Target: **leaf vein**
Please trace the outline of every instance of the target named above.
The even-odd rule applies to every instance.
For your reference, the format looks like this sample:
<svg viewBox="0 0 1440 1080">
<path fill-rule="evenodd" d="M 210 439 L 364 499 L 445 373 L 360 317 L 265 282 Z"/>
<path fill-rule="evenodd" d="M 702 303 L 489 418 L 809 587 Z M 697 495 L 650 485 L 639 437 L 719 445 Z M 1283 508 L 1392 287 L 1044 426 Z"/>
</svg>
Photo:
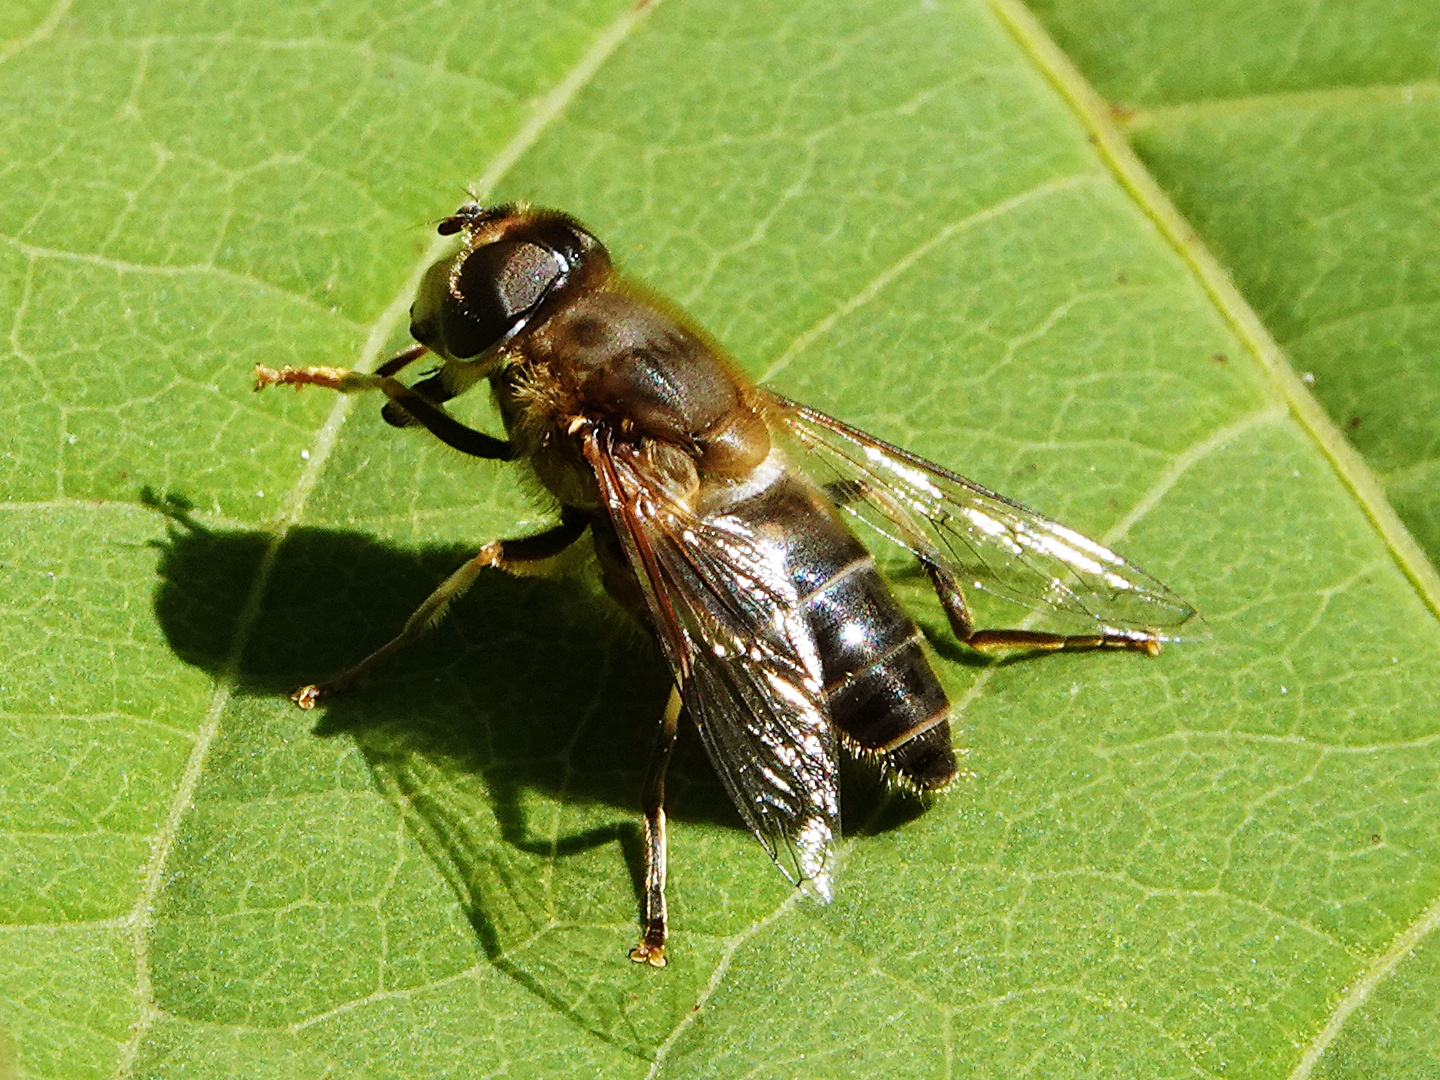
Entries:
<svg viewBox="0 0 1440 1080">
<path fill-rule="evenodd" d="M 218 735 L 221 717 L 237 683 L 241 658 L 279 552 L 291 529 L 297 525 L 347 416 L 352 398 L 340 395 L 314 439 L 311 456 L 285 500 L 237 625 L 230 653 L 217 678 L 210 705 L 161 830 L 157 833 L 142 889 L 130 916 L 136 959 L 136 994 L 141 1006 L 130 1036 L 118 1055 L 115 1076 L 122 1080 L 132 1074 L 147 1032 L 158 1016 L 149 970 L 148 943 L 168 857 L 175 844 L 183 815 L 193 799 L 208 751 Z M 475 185 L 478 193 L 488 192 L 563 111 L 655 4 L 625 11 L 601 33 L 573 67 L 538 103 L 531 115 L 493 157 Z M 422 274 L 448 242 L 438 235 L 407 277 L 406 282 L 372 327 L 356 366 L 368 371 L 402 318 Z M 60 252 L 60 256 L 104 263 L 112 261 Z M 11 243 L 33 255 L 35 250 L 12 239 Z"/>
<path fill-rule="evenodd" d="M 51 37 L 58 26 L 71 9 L 73 0 L 57 0 L 48 14 L 30 33 L 8 43 L 0 52 L 0 64 L 4 63 L 20 52 Z"/>
<path fill-rule="evenodd" d="M 762 382 L 771 380 L 788 366 L 796 356 L 829 331 L 843 319 L 875 298 L 892 282 L 934 250 L 954 236 L 972 227 L 995 219 L 1030 202 L 1094 179 L 1093 175 L 1077 174 L 1051 179 L 949 223 L 871 277 L 869 281 L 837 305 L 826 315 L 796 336 L 768 366 L 760 378 Z"/>
<path fill-rule="evenodd" d="M 144 274 L 167 276 L 209 275 L 256 287 L 289 297 L 350 327 L 358 329 L 363 326 L 327 305 L 303 293 L 288 289 L 252 275 L 222 267 L 204 264 L 190 264 L 171 266 L 133 262 L 91 253 L 69 251 L 34 245 L 12 236 L 4 236 L 0 238 L 33 260 L 50 259 L 88 264 L 120 274 Z"/>
<path fill-rule="evenodd" d="M 1427 79 L 1405 84 L 1381 84 L 1326 87 L 1300 91 L 1277 91 L 1231 98 L 1202 99 L 1175 104 L 1128 110 L 1120 126 L 1127 133 L 1167 125 L 1177 125 L 1215 118 L 1239 116 L 1267 110 L 1300 109 L 1324 109 L 1376 105 L 1410 105 L 1417 99 L 1440 99 L 1440 80 Z"/>
<path fill-rule="evenodd" d="M 1414 922 L 1397 935 L 1388 949 L 1374 958 L 1340 999 L 1311 1043 L 1306 1047 L 1288 1080 L 1309 1080 L 1316 1066 L 1342 1029 L 1347 1020 L 1361 1008 L 1380 984 L 1416 949 L 1424 938 L 1440 927 L 1440 897 L 1436 897 Z"/>
<path fill-rule="evenodd" d="M 741 947 L 793 908 L 803 894 L 803 890 L 796 888 L 773 910 L 730 939 L 723 950 L 710 977 L 696 998 L 691 1008 L 658 1047 L 645 1080 L 656 1080 L 670 1051 L 686 1030 L 694 1023 L 706 1004 L 722 984 L 735 956 Z"/>
<path fill-rule="evenodd" d="M 1224 269 L 1145 167 L 1113 121 L 1111 109 L 1020 0 L 989 0 L 991 9 L 1044 76 L 1050 80 L 1091 135 L 1097 151 L 1117 181 L 1184 260 L 1221 315 L 1247 345 L 1270 382 L 1273 395 L 1290 410 L 1325 457 L 1434 618 L 1440 616 L 1440 575 L 1388 502 L 1376 476 L 1303 383 L 1272 334 Z"/>
</svg>

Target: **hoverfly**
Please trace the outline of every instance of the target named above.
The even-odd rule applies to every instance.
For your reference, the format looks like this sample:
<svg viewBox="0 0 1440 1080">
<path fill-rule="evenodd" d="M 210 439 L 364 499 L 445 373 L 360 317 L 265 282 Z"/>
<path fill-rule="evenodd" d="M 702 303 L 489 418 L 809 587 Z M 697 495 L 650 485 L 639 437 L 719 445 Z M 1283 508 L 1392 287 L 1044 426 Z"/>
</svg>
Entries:
<svg viewBox="0 0 1440 1080">
<path fill-rule="evenodd" d="M 326 367 L 256 368 L 257 389 L 277 383 L 384 394 L 383 418 L 395 427 L 417 425 L 466 455 L 525 463 L 559 504 L 559 522 L 537 535 L 489 543 L 427 598 L 394 639 L 347 671 L 292 695 L 301 708 L 312 708 L 415 639 L 483 572 L 554 557 L 590 530 L 606 590 L 655 636 L 674 678 L 644 785 L 645 929 L 630 958 L 663 967 L 667 932 L 664 781 L 681 713 L 687 713 L 739 814 L 786 875 L 828 899 L 839 823 L 838 758 L 842 751 L 877 762 L 889 777 L 921 793 L 941 788 L 956 777 L 947 698 L 921 647 L 922 636 L 840 514 L 846 510 L 909 550 L 928 576 L 958 640 L 978 650 L 1119 648 L 1154 654 L 1195 611 L 1159 582 L 1098 543 L 962 477 L 745 379 L 697 327 L 617 273 L 604 246 L 573 217 L 551 210 L 467 202 L 438 224 L 441 235 L 458 235 L 460 247 L 427 270 L 410 311 L 414 344 L 369 373 Z M 1045 630 L 976 628 L 964 595 L 967 587 L 987 591 L 1049 616 Z M 443 405 L 487 379 L 509 437 L 499 439 L 460 423 Z M 426 376 L 408 385 L 396 376 L 429 356 Z"/>
</svg>

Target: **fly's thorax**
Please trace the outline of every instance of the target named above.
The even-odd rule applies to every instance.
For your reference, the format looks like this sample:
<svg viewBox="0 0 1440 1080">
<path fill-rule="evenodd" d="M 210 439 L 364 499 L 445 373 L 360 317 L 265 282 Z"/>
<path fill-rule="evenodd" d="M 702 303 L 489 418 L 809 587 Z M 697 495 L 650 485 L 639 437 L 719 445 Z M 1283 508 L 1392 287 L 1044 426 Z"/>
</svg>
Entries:
<svg viewBox="0 0 1440 1080">
<path fill-rule="evenodd" d="M 599 513 L 591 521 L 591 534 L 602 584 L 607 594 L 641 627 L 653 634 L 654 627 L 644 593 L 629 563 L 622 544 L 615 532 L 614 527 L 605 514 Z"/>
<path fill-rule="evenodd" d="M 581 441 L 569 427 L 578 410 L 573 393 L 547 366 L 530 363 L 522 357 L 512 356 L 494 367 L 489 374 L 492 395 L 517 459 L 531 470 L 539 484 L 562 505 L 586 511 L 599 510 L 602 501 L 594 474 L 584 457 Z"/>
<path fill-rule="evenodd" d="M 726 426 L 726 419 L 738 410 L 746 410 L 743 386 L 728 364 L 710 344 L 676 315 L 621 281 L 612 280 L 605 285 L 573 296 L 525 335 L 522 345 L 530 359 L 547 366 L 575 390 L 584 414 L 605 421 L 624 435 L 701 448 L 707 432 L 716 431 L 732 444 L 745 425 Z"/>
<path fill-rule="evenodd" d="M 602 508 L 601 494 L 593 471 L 587 468 L 582 452 L 575 440 L 562 435 L 544 440 L 522 459 L 531 470 L 539 484 L 563 506 L 589 512 L 600 512 Z"/>
<path fill-rule="evenodd" d="M 701 479 L 696 461 L 688 449 L 674 444 L 651 440 L 644 443 L 640 449 L 640 468 L 679 506 L 693 513 L 701 490 Z"/>
<path fill-rule="evenodd" d="M 713 425 L 697 437 L 696 446 L 699 453 L 699 469 L 707 479 L 744 481 L 779 451 L 772 443 L 769 429 L 761 412 L 745 403 L 742 399 Z"/>
</svg>

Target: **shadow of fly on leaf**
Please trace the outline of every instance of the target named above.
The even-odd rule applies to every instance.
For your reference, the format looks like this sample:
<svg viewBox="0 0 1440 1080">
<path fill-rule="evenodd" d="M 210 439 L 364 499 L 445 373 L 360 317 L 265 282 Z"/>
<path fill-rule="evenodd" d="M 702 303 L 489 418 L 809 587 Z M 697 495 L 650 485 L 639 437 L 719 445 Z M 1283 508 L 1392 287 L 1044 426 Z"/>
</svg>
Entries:
<svg viewBox="0 0 1440 1080">
<path fill-rule="evenodd" d="M 487 960 L 558 1012 L 606 1041 L 647 1059 L 691 1008 L 724 943 L 704 933 L 688 936 L 691 962 L 673 968 L 662 984 L 646 978 L 644 968 L 614 962 L 616 945 L 632 935 L 637 908 L 616 904 L 586 920 L 557 917 L 553 869 L 571 862 L 570 878 L 595 878 L 597 896 L 619 900 L 624 878 L 644 909 L 644 839 L 633 809 L 652 739 L 640 717 L 663 705 L 670 681 L 654 649 L 582 575 L 557 581 L 495 574 L 480 580 L 437 629 L 389 671 L 333 702 L 311 731 L 318 738 L 350 737 L 381 790 L 455 896 Z M 357 532 L 293 528 L 276 554 L 253 623 L 239 626 L 273 536 L 260 530 L 208 529 L 187 499 L 146 491 L 140 500 L 166 518 L 168 538 L 161 542 L 154 610 L 174 654 L 203 672 L 233 677 L 238 696 L 285 697 L 303 677 L 372 650 L 468 552 L 455 546 L 400 550 Z M 671 771 L 669 810 L 678 822 L 744 830 L 693 734 L 682 730 Z M 846 765 L 845 831 L 857 836 L 896 827 L 923 811 L 923 803 L 882 787 L 872 768 Z M 287 728 L 254 737 L 292 743 L 304 730 Z M 240 656 L 231 656 L 243 629 Z"/>
<path fill-rule="evenodd" d="M 582 1028 L 646 1058 L 693 1004 L 718 946 L 702 935 L 695 939 L 695 964 L 673 974 L 673 986 L 647 985 L 644 968 L 615 962 L 616 951 L 632 934 L 644 891 L 643 835 L 633 809 L 652 737 L 636 714 L 657 711 L 665 701 L 669 679 L 653 648 L 587 578 L 514 578 L 498 574 L 480 580 L 441 625 L 386 673 L 331 703 L 312 732 L 322 738 L 349 737 L 360 751 L 379 791 L 390 802 L 456 897 L 487 960 Z M 241 616 L 273 537 L 259 530 L 207 529 L 182 497 L 144 492 L 141 500 L 167 518 L 168 539 L 162 542 L 154 606 L 170 647 L 184 661 L 213 675 L 231 674 L 239 696 L 287 697 L 298 681 L 373 649 L 467 553 L 459 548 L 398 549 L 356 532 L 293 528 L 277 552 L 254 620 L 245 631 L 240 656 L 232 658 Z M 730 830 L 744 829 L 691 734 L 678 746 L 672 780 L 675 819 Z M 593 881 L 604 906 L 555 894 L 574 880 Z M 305 732 L 288 727 L 246 737 L 290 743 Z"/>
</svg>

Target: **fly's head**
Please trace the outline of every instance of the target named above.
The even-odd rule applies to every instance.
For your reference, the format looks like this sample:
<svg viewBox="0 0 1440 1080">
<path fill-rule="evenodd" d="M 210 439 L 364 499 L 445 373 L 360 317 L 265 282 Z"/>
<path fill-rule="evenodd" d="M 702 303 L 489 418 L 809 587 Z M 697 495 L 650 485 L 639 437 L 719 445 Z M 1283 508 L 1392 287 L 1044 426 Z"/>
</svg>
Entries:
<svg viewBox="0 0 1440 1080">
<path fill-rule="evenodd" d="M 572 218 L 559 212 L 533 209 L 517 203 L 490 207 L 468 201 L 437 225 L 440 235 L 460 235 L 462 242 L 459 250 L 440 259 L 426 272 L 411 308 L 411 333 L 416 340 L 450 361 L 486 361 L 524 329 L 543 318 L 547 305 L 609 269 L 609 258 L 603 246 Z"/>
</svg>

